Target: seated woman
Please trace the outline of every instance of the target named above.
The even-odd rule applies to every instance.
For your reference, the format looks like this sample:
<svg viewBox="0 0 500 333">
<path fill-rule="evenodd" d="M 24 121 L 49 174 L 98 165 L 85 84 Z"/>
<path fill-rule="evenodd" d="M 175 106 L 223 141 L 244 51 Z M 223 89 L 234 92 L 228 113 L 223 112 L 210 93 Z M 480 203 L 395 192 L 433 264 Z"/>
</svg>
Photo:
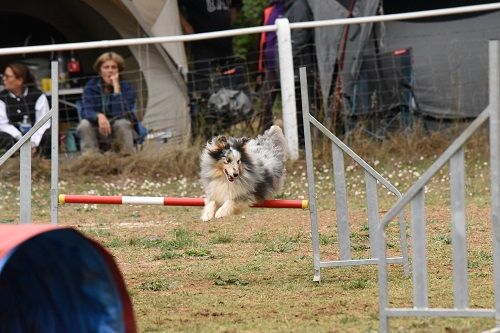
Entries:
<svg viewBox="0 0 500 333">
<path fill-rule="evenodd" d="M 114 52 L 106 52 L 96 59 L 93 68 L 100 75 L 92 79 L 84 87 L 82 107 L 80 113 L 81 121 L 78 127 L 80 138 L 80 145 L 82 153 L 105 151 L 111 148 L 116 151 L 127 155 L 134 152 L 134 131 L 131 119 L 134 115 L 133 111 L 136 97 L 134 90 L 127 82 L 120 80 L 119 74 L 124 68 L 124 60 L 120 55 Z"/>
<path fill-rule="evenodd" d="M 3 77 L 4 90 L 0 92 L 0 154 L 11 148 L 22 136 L 27 130 L 44 116 L 50 109 L 47 97 L 36 87 L 34 75 L 26 65 L 13 63 L 6 66 Z M 31 138 L 32 152 L 46 158 L 50 158 L 51 151 L 50 130 L 50 121 L 47 121 Z"/>
</svg>

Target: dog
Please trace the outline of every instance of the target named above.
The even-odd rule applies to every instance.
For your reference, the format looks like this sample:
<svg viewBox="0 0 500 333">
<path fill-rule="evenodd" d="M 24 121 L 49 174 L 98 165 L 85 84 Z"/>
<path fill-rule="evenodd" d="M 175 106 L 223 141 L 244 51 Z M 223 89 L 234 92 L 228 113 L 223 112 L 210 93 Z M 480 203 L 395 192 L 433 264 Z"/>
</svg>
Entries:
<svg viewBox="0 0 500 333">
<path fill-rule="evenodd" d="M 263 134 L 258 136 L 254 139 L 217 136 L 208 141 L 200 156 L 200 177 L 206 195 L 205 204 L 201 218 L 202 221 L 208 221 L 214 218 L 220 218 L 240 213 L 245 207 L 269 198 L 280 189 L 283 183 L 285 174 L 285 162 L 287 158 L 287 146 L 286 141 L 280 126 L 273 126 Z"/>
</svg>

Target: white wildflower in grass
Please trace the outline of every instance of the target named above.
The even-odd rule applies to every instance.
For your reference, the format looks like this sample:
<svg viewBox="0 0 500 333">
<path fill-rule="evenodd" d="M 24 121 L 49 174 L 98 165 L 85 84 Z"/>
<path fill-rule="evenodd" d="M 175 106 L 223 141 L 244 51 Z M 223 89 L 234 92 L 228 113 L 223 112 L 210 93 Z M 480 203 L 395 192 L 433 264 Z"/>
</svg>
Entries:
<svg viewBox="0 0 500 333">
<path fill-rule="evenodd" d="M 140 187 L 140 189 L 147 189 L 149 188 L 149 184 L 148 180 L 144 180 Z"/>
<path fill-rule="evenodd" d="M 379 160 L 375 160 L 374 162 L 374 166 L 380 165 L 378 164 L 380 163 Z"/>
<path fill-rule="evenodd" d="M 345 170 L 349 172 L 354 170 L 355 166 L 353 165 L 349 165 L 345 168 L 347 169 Z"/>
<path fill-rule="evenodd" d="M 425 159 L 424 158 L 423 156 L 419 156 L 421 157 L 419 158 L 421 161 Z"/>
<path fill-rule="evenodd" d="M 84 204 L 83 209 L 83 210 L 87 212 L 90 211 L 97 210 L 97 204 Z"/>
</svg>

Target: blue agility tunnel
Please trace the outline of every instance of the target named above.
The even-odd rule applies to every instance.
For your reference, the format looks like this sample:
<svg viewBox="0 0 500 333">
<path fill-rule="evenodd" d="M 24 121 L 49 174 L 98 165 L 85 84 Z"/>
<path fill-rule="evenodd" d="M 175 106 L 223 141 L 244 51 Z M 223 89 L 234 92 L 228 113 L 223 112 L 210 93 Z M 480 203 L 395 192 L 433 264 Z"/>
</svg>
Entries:
<svg viewBox="0 0 500 333">
<path fill-rule="evenodd" d="M 99 244 L 71 228 L 48 225 L 0 225 L 0 333 L 43 332 L 57 333 L 62 332 L 82 333 L 86 332 L 107 333 L 117 332 L 136 333 L 136 326 L 132 306 L 121 274 L 112 256 Z"/>
</svg>

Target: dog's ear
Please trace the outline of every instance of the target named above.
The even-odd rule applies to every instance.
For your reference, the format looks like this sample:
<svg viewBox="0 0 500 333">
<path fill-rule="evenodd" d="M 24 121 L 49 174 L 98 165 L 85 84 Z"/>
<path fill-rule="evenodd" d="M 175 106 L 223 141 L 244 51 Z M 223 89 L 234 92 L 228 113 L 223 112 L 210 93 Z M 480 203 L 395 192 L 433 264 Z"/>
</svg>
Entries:
<svg viewBox="0 0 500 333">
<path fill-rule="evenodd" d="M 215 137 L 210 141 L 209 149 L 212 150 L 220 150 L 227 149 L 229 146 L 226 136 L 220 135 Z"/>
</svg>

